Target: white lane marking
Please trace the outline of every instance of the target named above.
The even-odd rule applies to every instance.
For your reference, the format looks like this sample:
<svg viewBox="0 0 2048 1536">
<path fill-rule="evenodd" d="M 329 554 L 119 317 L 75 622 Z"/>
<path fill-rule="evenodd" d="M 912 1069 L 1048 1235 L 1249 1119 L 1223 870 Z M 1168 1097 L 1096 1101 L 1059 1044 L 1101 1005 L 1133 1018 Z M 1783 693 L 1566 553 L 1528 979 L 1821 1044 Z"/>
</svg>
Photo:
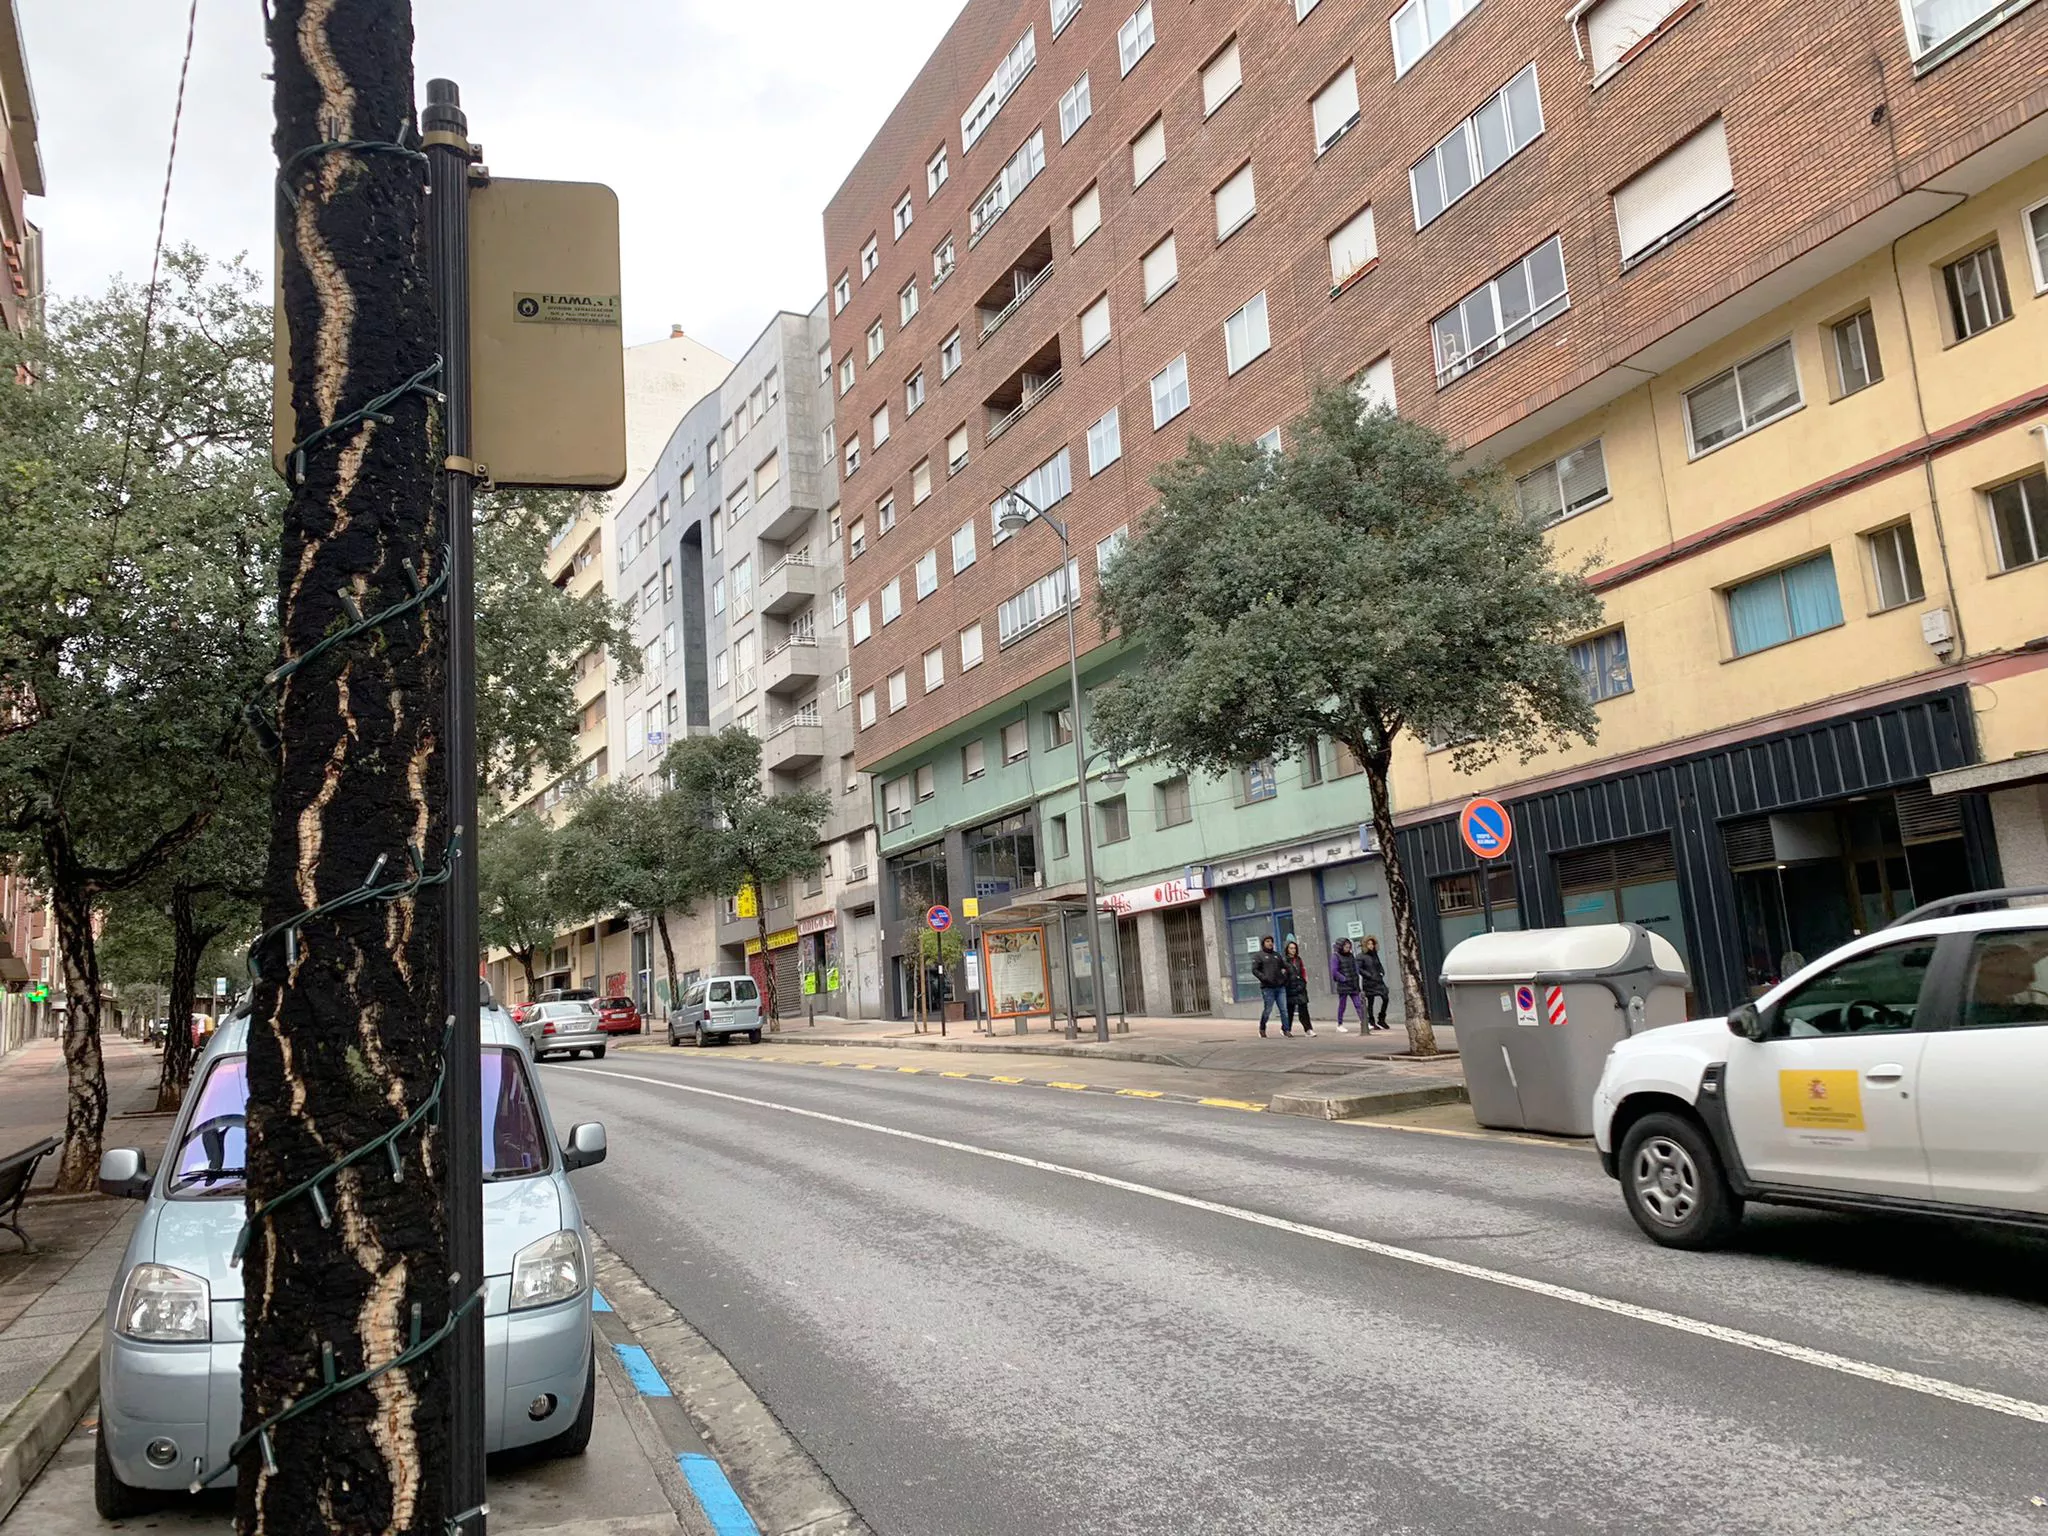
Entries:
<svg viewBox="0 0 2048 1536">
<path fill-rule="evenodd" d="M 599 1068 L 570 1066 L 555 1069 L 637 1082 L 787 1114 L 1048 1173 L 1478 1281 L 1485 1282 L 1928 1396 L 2048 1426 L 2048 1405 L 1864 1361 L 1671 1312 L 1225 1204 L 1058 1163 L 814 1110 L 637 1074 Z"/>
</svg>

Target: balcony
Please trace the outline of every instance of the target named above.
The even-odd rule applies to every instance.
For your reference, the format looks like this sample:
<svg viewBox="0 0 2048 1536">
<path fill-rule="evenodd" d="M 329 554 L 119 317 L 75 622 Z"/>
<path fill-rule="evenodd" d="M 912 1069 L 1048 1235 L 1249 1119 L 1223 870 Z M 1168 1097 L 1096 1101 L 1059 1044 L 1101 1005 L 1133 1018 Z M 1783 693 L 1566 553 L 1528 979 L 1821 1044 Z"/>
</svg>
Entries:
<svg viewBox="0 0 2048 1536">
<path fill-rule="evenodd" d="M 763 614 L 780 615 L 813 606 L 820 592 L 821 580 L 819 569 L 812 562 L 808 547 L 789 553 L 770 567 L 760 580 L 756 592 L 756 605 Z"/>
<path fill-rule="evenodd" d="M 823 671 L 824 661 L 815 638 L 802 635 L 793 635 L 768 651 L 762 658 L 760 673 L 761 686 L 767 694 L 782 694 L 815 689 Z"/>
<path fill-rule="evenodd" d="M 821 761 L 825 752 L 824 729 L 814 700 L 772 728 L 762 744 L 762 764 L 770 773 L 795 774 L 809 771 Z"/>
<path fill-rule="evenodd" d="M 1039 403 L 1060 386 L 1062 379 L 1060 343 L 1056 336 L 984 401 L 987 422 L 985 441 L 992 443 L 1013 427 Z"/>
<path fill-rule="evenodd" d="M 977 303 L 979 322 L 977 346 L 991 337 L 1015 314 L 1049 277 L 1053 264 L 1053 248 L 1049 229 L 1040 234 L 1006 273 L 981 296 Z"/>
</svg>

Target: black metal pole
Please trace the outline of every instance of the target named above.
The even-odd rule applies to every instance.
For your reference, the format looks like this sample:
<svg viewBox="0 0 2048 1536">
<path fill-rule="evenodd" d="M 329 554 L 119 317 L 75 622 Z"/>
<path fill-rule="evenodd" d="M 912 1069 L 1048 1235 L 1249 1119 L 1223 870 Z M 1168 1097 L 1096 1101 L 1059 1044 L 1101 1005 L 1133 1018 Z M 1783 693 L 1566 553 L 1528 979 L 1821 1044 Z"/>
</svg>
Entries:
<svg viewBox="0 0 2048 1536">
<path fill-rule="evenodd" d="M 1491 934 L 1494 930 L 1493 910 L 1490 893 L 1490 877 L 1492 866 L 1490 862 L 1482 860 L 1478 872 L 1478 876 L 1482 905 L 1484 932 Z"/>
<path fill-rule="evenodd" d="M 467 1293 L 483 1279 L 477 834 L 478 818 L 475 689 L 474 578 L 468 257 L 470 144 L 455 82 L 429 80 L 422 126 L 429 162 L 431 256 L 440 326 L 448 545 L 446 760 L 448 817 L 458 834 L 458 853 L 447 889 L 444 971 L 448 1005 L 453 1021 L 441 1113 L 446 1172 L 448 1260 L 458 1293 Z M 451 1340 L 450 1433 L 447 1508 L 454 1515 L 472 1511 L 463 1536 L 483 1536 L 487 1524 L 484 1442 L 485 1381 L 483 1319 L 480 1309 L 469 1312 Z"/>
</svg>

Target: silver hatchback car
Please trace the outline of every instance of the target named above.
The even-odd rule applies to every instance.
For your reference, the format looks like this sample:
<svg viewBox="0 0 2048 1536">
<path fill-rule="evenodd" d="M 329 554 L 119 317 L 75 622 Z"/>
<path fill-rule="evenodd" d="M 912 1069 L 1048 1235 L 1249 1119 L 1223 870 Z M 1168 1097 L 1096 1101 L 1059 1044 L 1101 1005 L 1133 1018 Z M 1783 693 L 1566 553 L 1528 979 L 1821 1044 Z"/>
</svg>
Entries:
<svg viewBox="0 0 2048 1536">
<path fill-rule="evenodd" d="M 240 1429 L 243 1276 L 232 1252 L 243 1220 L 248 1023 L 238 1016 L 219 1027 L 199 1059 L 162 1168 L 152 1175 L 136 1149 L 109 1149 L 99 1168 L 102 1192 L 147 1201 L 110 1292 L 103 1332 L 95 1489 L 100 1515 L 115 1520 L 144 1512 L 223 1461 Z M 485 1268 L 485 1438 L 488 1452 L 527 1447 L 539 1454 L 577 1455 L 587 1448 L 595 1408 L 591 1265 L 579 1204 L 567 1173 L 603 1161 L 607 1138 L 600 1122 L 579 1123 L 560 1147 L 521 1033 L 501 1009 L 487 1006 L 481 1018 Z"/>
</svg>

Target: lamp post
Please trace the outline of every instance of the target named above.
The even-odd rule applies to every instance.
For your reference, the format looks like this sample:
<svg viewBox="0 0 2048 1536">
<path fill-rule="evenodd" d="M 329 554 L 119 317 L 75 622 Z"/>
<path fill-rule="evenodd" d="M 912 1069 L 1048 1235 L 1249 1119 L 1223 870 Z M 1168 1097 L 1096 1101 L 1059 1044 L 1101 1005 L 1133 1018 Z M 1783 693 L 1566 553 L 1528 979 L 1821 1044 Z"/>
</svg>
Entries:
<svg viewBox="0 0 2048 1536">
<path fill-rule="evenodd" d="M 1084 706 L 1079 674 L 1076 620 L 1078 570 L 1074 567 L 1068 525 L 1051 517 L 1013 487 L 1006 489 L 997 527 L 1009 535 L 1019 533 L 1035 519 L 1051 528 L 1062 547 L 1061 577 L 1065 604 L 1074 746 L 1088 932 L 1093 971 L 1092 986 L 1097 1041 L 1107 1043 L 1110 1037 L 1102 971 L 1104 951 L 1101 939 L 1097 878 L 1095 869 L 1088 785 L 1088 757 L 1084 742 Z M 1072 976 L 1069 956 L 1070 989 Z"/>
</svg>

